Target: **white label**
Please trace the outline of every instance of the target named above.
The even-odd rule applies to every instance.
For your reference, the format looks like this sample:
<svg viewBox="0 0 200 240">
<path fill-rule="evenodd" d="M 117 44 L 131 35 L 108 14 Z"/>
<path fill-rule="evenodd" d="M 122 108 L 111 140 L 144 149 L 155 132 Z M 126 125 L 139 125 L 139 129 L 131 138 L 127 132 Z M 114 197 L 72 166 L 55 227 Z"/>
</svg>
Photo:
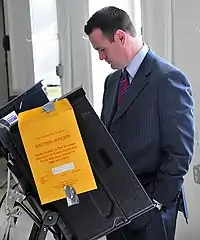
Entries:
<svg viewBox="0 0 200 240">
<path fill-rule="evenodd" d="M 53 168 L 52 169 L 52 174 L 54 175 L 62 173 L 68 171 L 75 169 L 74 163 L 73 162 L 60 166 Z"/>
<path fill-rule="evenodd" d="M 11 125 L 18 121 L 18 117 L 15 111 L 13 111 L 4 117 L 2 118 L 5 120 Z"/>
</svg>

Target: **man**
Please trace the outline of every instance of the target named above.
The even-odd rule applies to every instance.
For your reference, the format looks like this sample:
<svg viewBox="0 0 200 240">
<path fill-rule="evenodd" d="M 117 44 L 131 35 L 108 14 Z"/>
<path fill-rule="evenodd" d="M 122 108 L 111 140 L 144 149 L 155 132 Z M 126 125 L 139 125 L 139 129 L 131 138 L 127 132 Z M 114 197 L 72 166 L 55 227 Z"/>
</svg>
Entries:
<svg viewBox="0 0 200 240">
<path fill-rule="evenodd" d="M 104 95 L 103 99 L 102 120 L 115 141 L 121 150 L 143 186 L 155 204 L 155 209 L 131 222 L 132 223 L 125 227 L 108 235 L 107 240 L 129 239 L 136 240 L 174 240 L 176 222 L 178 207 L 182 206 L 182 210 L 186 215 L 182 185 L 184 176 L 187 172 L 192 158 L 194 139 L 194 128 L 193 101 L 190 84 L 184 74 L 179 70 L 158 56 L 142 42 L 141 37 L 137 36 L 135 29 L 127 13 L 122 10 L 115 7 L 106 7 L 96 12 L 88 21 L 85 30 L 93 47 L 98 51 L 100 60 L 105 60 L 112 68 L 117 70 L 106 78 Z"/>
</svg>

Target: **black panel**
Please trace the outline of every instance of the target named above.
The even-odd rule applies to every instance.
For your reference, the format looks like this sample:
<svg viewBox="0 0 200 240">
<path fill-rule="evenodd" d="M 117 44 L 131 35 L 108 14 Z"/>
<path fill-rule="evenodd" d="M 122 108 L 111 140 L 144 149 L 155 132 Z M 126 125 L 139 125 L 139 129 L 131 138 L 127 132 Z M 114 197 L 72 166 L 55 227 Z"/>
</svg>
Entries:
<svg viewBox="0 0 200 240">
<path fill-rule="evenodd" d="M 71 232 L 73 232 L 75 238 L 79 240 L 88 240 L 97 239 L 129 223 L 131 220 L 153 208 L 153 205 L 131 168 L 101 121 L 86 98 L 84 90 L 80 88 L 75 91 L 65 96 L 70 102 L 74 110 L 77 121 L 94 175 L 97 183 L 98 189 L 85 193 L 79 195 L 80 199 L 80 204 L 68 207 L 65 199 L 41 206 L 46 209 L 57 211 L 66 225 L 70 227 Z M 25 192 L 29 192 L 39 202 L 38 196 L 30 169 L 22 143 L 18 129 L 17 124 L 14 124 L 7 133 L 4 127 L 0 127 L 0 141 L 4 143 L 4 148 L 11 152 L 14 158 L 14 166 L 10 166 L 12 171 L 15 173 L 23 187 Z M 27 110 L 33 108 L 34 103 L 39 103 L 41 102 L 33 99 L 23 100 Z M 13 107 L 15 104 L 15 100 L 11 104 Z M 10 106 L 6 107 L 10 110 Z M 5 112 L 5 108 L 2 110 Z"/>
</svg>

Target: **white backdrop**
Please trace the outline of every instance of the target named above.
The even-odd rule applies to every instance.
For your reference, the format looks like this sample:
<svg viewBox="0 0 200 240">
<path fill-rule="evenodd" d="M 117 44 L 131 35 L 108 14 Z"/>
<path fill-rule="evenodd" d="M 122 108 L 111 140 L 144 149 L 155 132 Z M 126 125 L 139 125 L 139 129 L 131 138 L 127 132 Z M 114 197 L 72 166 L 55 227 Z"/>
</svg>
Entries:
<svg viewBox="0 0 200 240">
<path fill-rule="evenodd" d="M 199 217 L 200 213 L 199 201 L 200 197 L 200 186 L 193 182 L 193 166 L 200 163 L 199 133 L 200 123 L 200 97 L 199 92 L 200 88 L 199 73 L 199 63 L 200 49 L 199 45 L 200 39 L 200 34 L 198 30 L 200 29 L 200 17 L 199 13 L 200 5 L 200 0 L 175 0 L 177 1 L 167 0 L 162 1 L 158 0 L 141 0 L 142 6 L 142 22 L 144 29 L 144 39 L 153 49 L 157 53 L 174 64 L 184 72 L 188 77 L 192 85 L 195 101 L 196 132 L 195 137 L 195 152 L 189 173 L 186 177 L 185 186 L 188 203 L 189 213 L 189 225 L 186 225 L 182 214 L 179 214 L 178 225 L 177 229 L 176 240 L 196 240 L 200 239 Z"/>
</svg>

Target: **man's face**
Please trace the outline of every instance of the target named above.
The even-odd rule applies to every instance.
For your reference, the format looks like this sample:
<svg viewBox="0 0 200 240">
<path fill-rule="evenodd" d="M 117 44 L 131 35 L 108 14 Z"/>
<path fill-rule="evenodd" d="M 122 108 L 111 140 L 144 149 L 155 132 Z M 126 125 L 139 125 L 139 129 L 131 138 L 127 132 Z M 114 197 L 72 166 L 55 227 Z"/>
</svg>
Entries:
<svg viewBox="0 0 200 240">
<path fill-rule="evenodd" d="M 124 42 L 122 38 L 120 36 L 120 32 L 119 34 L 115 33 L 114 40 L 113 42 L 112 42 L 103 34 L 101 30 L 97 28 L 98 29 L 94 29 L 92 33 L 89 36 L 90 41 L 93 47 L 93 48 L 97 50 L 99 54 L 99 58 L 100 60 L 104 60 L 110 65 L 112 69 L 119 69 L 124 67 L 125 52 L 124 49 Z"/>
</svg>

